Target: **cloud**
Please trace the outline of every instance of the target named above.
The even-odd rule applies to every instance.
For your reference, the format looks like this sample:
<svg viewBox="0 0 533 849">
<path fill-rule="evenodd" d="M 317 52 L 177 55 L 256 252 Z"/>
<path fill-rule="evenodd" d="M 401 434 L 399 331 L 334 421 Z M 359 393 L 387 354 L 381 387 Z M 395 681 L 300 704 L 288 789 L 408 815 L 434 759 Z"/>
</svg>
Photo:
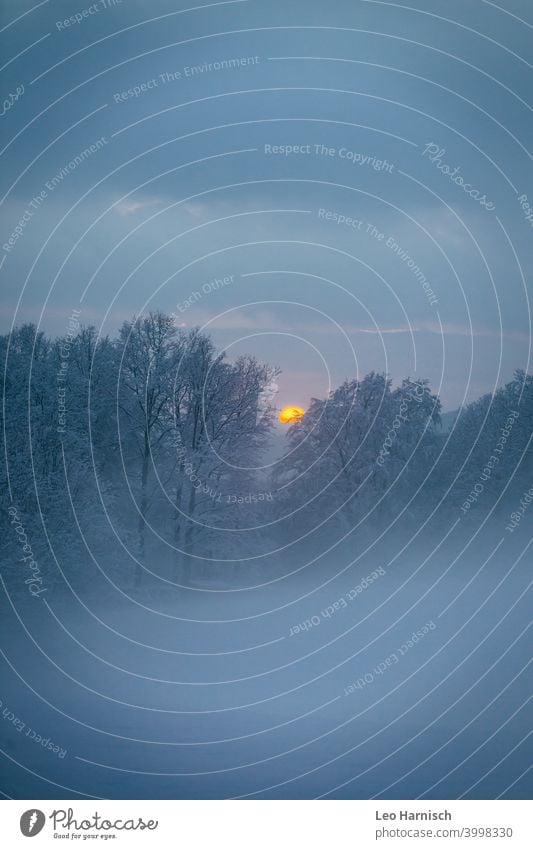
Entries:
<svg viewBox="0 0 533 849">
<path fill-rule="evenodd" d="M 327 320 L 321 321 L 298 320 L 290 322 L 268 310 L 260 310 L 252 312 L 235 309 L 218 315 L 199 310 L 191 310 L 187 317 L 187 325 L 203 325 L 208 323 L 213 330 L 237 330 L 294 332 L 299 335 L 312 334 L 331 334 L 334 325 Z M 456 323 L 443 323 L 442 327 L 436 320 L 414 324 L 392 325 L 348 325 L 339 323 L 343 330 L 349 334 L 357 334 L 388 335 L 417 333 L 449 336 L 501 338 L 514 339 L 520 341 L 529 341 L 528 333 L 511 330 L 500 333 L 500 329 L 476 326 L 472 327 Z"/>
<path fill-rule="evenodd" d="M 115 205 L 114 209 L 119 215 L 124 216 L 133 214 L 141 210 L 159 205 L 163 203 L 162 199 L 156 198 L 151 199 L 139 200 L 129 200 L 121 201 Z"/>
</svg>

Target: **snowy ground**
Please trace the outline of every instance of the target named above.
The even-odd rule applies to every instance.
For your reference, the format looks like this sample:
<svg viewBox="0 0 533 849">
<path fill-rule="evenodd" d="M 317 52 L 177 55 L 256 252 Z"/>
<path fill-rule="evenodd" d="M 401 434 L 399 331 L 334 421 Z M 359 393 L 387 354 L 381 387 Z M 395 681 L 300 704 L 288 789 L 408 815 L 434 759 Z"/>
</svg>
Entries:
<svg viewBox="0 0 533 849">
<path fill-rule="evenodd" d="M 184 591 L 140 594 L 148 608 L 108 595 L 105 604 L 86 601 L 89 612 L 74 598 L 50 597 L 48 603 L 25 599 L 2 614 L 3 671 L 1 745 L 4 752 L 1 791 L 14 798 L 218 798 L 248 796 L 258 798 L 372 798 L 495 798 L 529 798 L 528 768 L 531 762 L 528 670 L 529 655 L 527 590 L 529 551 L 517 561 L 525 540 L 514 535 L 483 565 L 499 538 L 478 540 L 452 565 L 461 545 L 423 563 L 425 552 L 409 549 L 392 563 L 385 551 L 366 556 L 336 579 L 332 556 L 305 572 L 256 590 L 233 592 Z M 377 567 L 385 571 L 351 601 L 333 606 Z M 291 629 L 307 619 L 319 623 L 290 636 Z M 59 754 L 42 746 L 47 740 L 61 748 Z M 406 642 L 431 622 L 422 637 Z"/>
</svg>

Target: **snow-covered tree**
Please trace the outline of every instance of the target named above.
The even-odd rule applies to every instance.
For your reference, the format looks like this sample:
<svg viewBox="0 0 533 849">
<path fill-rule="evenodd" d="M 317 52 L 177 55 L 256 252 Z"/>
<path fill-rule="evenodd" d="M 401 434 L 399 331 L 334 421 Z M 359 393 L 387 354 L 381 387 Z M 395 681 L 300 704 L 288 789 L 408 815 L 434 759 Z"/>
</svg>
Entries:
<svg viewBox="0 0 533 849">
<path fill-rule="evenodd" d="M 123 323 L 117 345 L 120 353 L 118 384 L 118 418 L 120 441 L 126 476 L 133 476 L 133 491 L 136 501 L 139 559 L 143 561 L 145 554 L 145 542 L 148 512 L 151 500 L 149 486 L 153 479 L 153 464 L 158 462 L 164 451 L 165 441 L 170 429 L 169 412 L 172 397 L 174 368 L 181 349 L 176 340 L 176 330 L 172 318 L 160 312 L 154 312 L 145 317 Z M 139 581 L 142 573 L 138 566 L 136 574 Z"/>
<path fill-rule="evenodd" d="M 426 382 L 406 380 L 395 390 L 385 375 L 372 372 L 359 381 L 355 380 L 346 381 L 323 400 L 313 399 L 304 417 L 290 429 L 288 437 L 291 453 L 289 460 L 275 475 L 275 484 L 284 486 L 285 498 L 280 512 L 299 505 L 304 525 L 312 525 L 328 516 L 350 527 L 375 507 L 388 491 L 394 489 L 397 502 L 406 500 L 428 459 L 434 426 L 438 422 L 439 402 L 431 393 Z"/>
</svg>

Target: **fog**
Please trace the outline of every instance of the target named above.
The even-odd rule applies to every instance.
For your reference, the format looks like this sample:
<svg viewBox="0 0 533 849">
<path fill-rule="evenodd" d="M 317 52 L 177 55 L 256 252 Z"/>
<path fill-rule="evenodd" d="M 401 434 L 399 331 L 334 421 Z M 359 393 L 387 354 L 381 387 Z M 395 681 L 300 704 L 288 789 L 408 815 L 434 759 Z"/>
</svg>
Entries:
<svg viewBox="0 0 533 849">
<path fill-rule="evenodd" d="M 65 587 L 36 599 L 23 598 L 2 615 L 2 640 L 9 669 L 4 679 L 2 737 L 7 760 L 4 774 L 12 796 L 26 798 L 371 798 L 527 798 L 523 775 L 528 767 L 529 657 L 527 588 L 531 577 L 525 529 L 499 545 L 502 530 L 489 526 L 474 533 L 460 528 L 442 542 L 437 519 L 417 539 L 386 533 L 380 541 L 354 533 L 326 554 L 305 544 L 250 565 L 241 577 L 205 579 L 188 589 L 146 582 L 138 589 L 111 588 L 102 575 L 80 594 Z M 35 740 L 35 733 L 61 747 L 57 755 Z"/>
</svg>

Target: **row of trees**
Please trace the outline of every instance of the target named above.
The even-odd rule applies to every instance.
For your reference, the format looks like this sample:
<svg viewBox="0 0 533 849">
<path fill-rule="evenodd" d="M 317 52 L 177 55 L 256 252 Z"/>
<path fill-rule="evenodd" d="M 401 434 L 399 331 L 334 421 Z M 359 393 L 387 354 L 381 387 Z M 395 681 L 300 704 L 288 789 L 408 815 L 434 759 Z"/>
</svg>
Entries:
<svg viewBox="0 0 533 849">
<path fill-rule="evenodd" d="M 514 379 L 493 393 L 486 394 L 459 411 L 445 451 L 436 466 L 435 472 L 443 487 L 451 491 L 450 499 L 463 517 L 467 513 L 475 517 L 481 512 L 488 512 L 494 505 L 498 512 L 506 514 L 533 482 L 533 376 L 517 369 Z"/>
<path fill-rule="evenodd" d="M 275 471 L 276 488 L 279 492 L 278 505 L 281 513 L 292 512 L 291 523 L 304 531 L 318 526 L 329 516 L 338 534 L 338 525 L 348 530 L 362 522 L 383 526 L 399 516 L 404 527 L 411 531 L 436 509 L 444 519 L 475 518 L 495 508 L 498 516 L 508 512 L 533 482 L 533 377 L 519 370 L 507 385 L 461 408 L 448 432 L 442 426 L 440 401 L 431 391 L 427 381 L 404 380 L 396 389 L 385 375 L 372 373 L 360 381 L 346 381 L 326 399 L 313 399 L 305 416 L 288 434 L 291 452 L 286 463 Z"/>
<path fill-rule="evenodd" d="M 234 532 L 242 522 L 242 513 L 233 506 L 240 495 L 256 490 L 253 468 L 259 464 L 272 422 L 271 411 L 263 406 L 260 417 L 257 411 L 276 370 L 245 356 L 230 364 L 209 338 L 196 330 L 185 332 L 176 328 L 171 317 L 156 313 L 124 323 L 116 340 L 99 337 L 94 327 L 80 328 L 67 338 L 51 340 L 29 324 L 0 339 L 0 353 L 4 374 L 2 416 L 3 449 L 0 482 L 5 507 L 14 502 L 32 530 L 56 551 L 78 553 L 84 539 L 97 560 L 115 548 L 115 557 L 128 551 L 132 555 L 137 582 L 150 559 L 146 536 L 166 544 L 175 564 L 174 577 L 187 581 L 193 553 L 209 557 L 214 551 L 228 558 L 237 550 Z"/>
<path fill-rule="evenodd" d="M 94 576 L 100 568 L 122 580 L 154 571 L 180 583 L 217 567 L 231 571 L 225 562 L 273 548 L 326 524 L 335 533 L 361 526 L 382 527 L 400 515 L 404 524 L 417 526 L 438 504 L 445 515 L 476 515 L 500 500 L 505 508 L 532 484 L 533 378 L 519 371 L 508 385 L 462 409 L 450 434 L 441 429 L 440 402 L 426 380 L 405 380 L 395 388 L 387 375 L 372 373 L 360 380 L 347 380 L 325 399 L 312 399 L 304 417 L 288 430 L 285 451 L 269 477 L 254 471 L 262 462 L 273 430 L 272 390 L 279 371 L 246 355 L 231 363 L 204 333 L 177 329 L 171 317 L 158 312 L 123 323 L 117 338 L 100 337 L 94 328 L 75 327 L 66 337 L 53 340 L 28 324 L 0 338 L 2 374 L 2 459 L 0 475 L 3 560 L 9 564 L 14 540 L 6 509 L 15 505 L 35 548 L 57 578 L 65 561 L 84 565 L 65 574 Z"/>
<path fill-rule="evenodd" d="M 335 521 L 351 528 L 367 515 L 375 522 L 386 516 L 386 496 L 404 504 L 426 475 L 429 460 L 436 450 L 438 441 L 437 430 L 440 420 L 440 401 L 431 391 L 427 381 L 404 380 L 400 386 L 393 389 L 391 380 L 382 374 L 371 373 L 360 381 L 354 380 L 346 381 L 325 399 L 313 399 L 301 423 L 291 428 L 288 435 L 291 454 L 283 467 L 276 470 L 276 483 L 286 502 L 291 501 L 292 507 L 301 513 L 299 522 L 312 527 L 329 515 L 336 517 Z"/>
<path fill-rule="evenodd" d="M 145 541 L 148 513 L 167 501 L 172 511 L 174 546 L 179 553 L 191 554 L 200 548 L 207 554 L 211 554 L 214 524 L 219 532 L 239 529 L 239 512 L 229 508 L 231 495 L 246 493 L 255 488 L 253 470 L 259 463 L 272 422 L 269 409 L 259 418 L 257 414 L 260 398 L 275 375 L 275 370 L 259 363 L 252 357 L 241 357 L 231 364 L 218 352 L 209 338 L 195 330 L 188 333 L 177 331 L 171 318 L 159 313 L 122 325 L 119 341 L 117 425 L 125 478 L 132 493 L 138 492 L 138 542 L 141 561 L 145 556 Z M 232 552 L 226 534 L 225 552 Z M 214 535 L 221 546 L 221 532 Z M 188 569 L 191 560 L 184 558 Z"/>
</svg>

